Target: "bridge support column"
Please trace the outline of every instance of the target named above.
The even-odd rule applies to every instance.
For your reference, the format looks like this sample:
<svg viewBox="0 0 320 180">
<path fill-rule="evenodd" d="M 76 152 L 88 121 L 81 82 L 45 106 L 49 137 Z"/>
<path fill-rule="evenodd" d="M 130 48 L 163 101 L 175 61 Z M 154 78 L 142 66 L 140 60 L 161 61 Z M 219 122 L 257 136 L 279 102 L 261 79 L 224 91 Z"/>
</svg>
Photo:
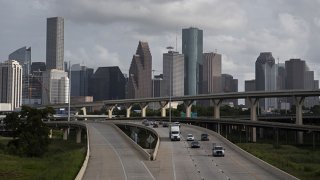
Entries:
<svg viewBox="0 0 320 180">
<path fill-rule="evenodd" d="M 76 136 L 76 143 L 81 143 L 81 138 L 82 128 L 78 128 L 80 129 L 77 129 Z"/>
<path fill-rule="evenodd" d="M 67 140 L 68 138 L 68 134 L 69 128 L 64 128 L 63 131 L 63 140 Z"/>
<path fill-rule="evenodd" d="M 166 107 L 168 103 L 167 101 L 161 101 L 159 102 L 161 109 L 161 117 L 166 117 Z"/>
<path fill-rule="evenodd" d="M 296 124 L 299 125 L 303 125 L 302 111 L 302 107 L 304 102 L 305 97 L 294 97 L 296 106 Z M 297 138 L 298 144 L 303 144 L 303 132 L 299 131 L 301 132 L 297 132 Z"/>
<path fill-rule="evenodd" d="M 186 117 L 189 118 L 191 117 L 191 111 L 192 105 L 194 101 L 192 100 L 186 100 L 185 102 L 184 100 L 184 105 L 186 109 Z"/>
<path fill-rule="evenodd" d="M 111 119 L 112 117 L 112 115 L 113 111 L 116 106 L 117 105 L 109 105 L 111 106 L 106 106 L 106 108 L 108 112 L 108 118 Z"/>
<path fill-rule="evenodd" d="M 141 112 L 141 117 L 146 117 L 146 110 L 148 106 L 148 103 L 140 103 L 139 106 L 140 104 Z"/>
<path fill-rule="evenodd" d="M 211 100 L 214 106 L 214 119 L 220 119 L 220 106 L 222 102 L 222 99 L 213 99 Z"/>
<path fill-rule="evenodd" d="M 82 107 L 81 110 L 83 111 L 83 115 L 87 115 L 86 107 Z M 88 118 L 84 118 L 85 122 L 87 119 Z"/>
<path fill-rule="evenodd" d="M 248 98 L 249 101 L 251 106 L 250 120 L 253 121 L 257 121 L 257 105 L 259 101 L 259 99 L 257 98 Z M 251 140 L 252 142 L 256 142 L 256 127 L 252 127 L 252 131 Z"/>
<path fill-rule="evenodd" d="M 126 107 L 126 117 L 129 118 L 130 118 L 131 111 L 132 105 L 133 104 L 127 104 Z"/>
</svg>

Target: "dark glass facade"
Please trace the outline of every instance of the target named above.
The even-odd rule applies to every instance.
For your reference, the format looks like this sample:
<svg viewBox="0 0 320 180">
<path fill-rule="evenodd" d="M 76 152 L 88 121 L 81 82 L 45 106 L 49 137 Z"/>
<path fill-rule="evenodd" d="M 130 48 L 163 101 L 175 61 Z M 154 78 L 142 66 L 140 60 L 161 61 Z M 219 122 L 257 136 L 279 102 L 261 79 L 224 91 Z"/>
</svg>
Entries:
<svg viewBox="0 0 320 180">
<path fill-rule="evenodd" d="M 109 100 L 120 99 L 124 99 L 125 97 L 125 90 L 126 80 L 123 74 L 119 68 L 120 67 L 114 66 L 112 67 L 99 67 L 92 77 L 89 84 L 89 95 L 92 96 L 94 101 Z"/>
<path fill-rule="evenodd" d="M 184 54 L 185 62 L 184 67 L 185 65 L 184 74 L 185 72 L 184 91 L 185 95 L 194 95 L 199 94 L 199 90 L 201 86 L 202 72 L 203 40 L 203 31 L 197 28 L 192 28 L 182 29 L 182 54 Z"/>
</svg>

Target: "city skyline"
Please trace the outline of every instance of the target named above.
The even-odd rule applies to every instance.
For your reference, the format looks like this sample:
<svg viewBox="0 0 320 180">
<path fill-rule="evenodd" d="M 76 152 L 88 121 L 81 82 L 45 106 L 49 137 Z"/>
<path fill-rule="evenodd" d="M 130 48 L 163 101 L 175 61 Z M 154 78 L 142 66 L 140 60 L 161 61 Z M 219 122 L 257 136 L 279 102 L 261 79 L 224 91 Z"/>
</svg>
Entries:
<svg viewBox="0 0 320 180">
<path fill-rule="evenodd" d="M 320 26 L 320 14 L 316 9 L 320 5 L 319 1 L 307 2 L 260 1 L 254 4 L 248 1 L 244 1 L 239 4 L 230 0 L 228 3 L 217 1 L 208 2 L 204 1 L 199 2 L 179 1 L 159 3 L 151 2 L 140 3 L 136 1 L 125 7 L 124 2 L 110 1 L 89 3 L 93 6 L 87 6 L 86 1 L 77 2 L 71 1 L 60 3 L 53 1 L 33 1 L 16 3 L 12 2 L 0 1 L 2 13 L 9 17 L 0 19 L 3 28 L 0 32 L 0 41 L 7 44 L 0 47 L 0 60 L 5 62 L 9 53 L 23 46 L 31 46 L 33 51 L 32 56 L 32 62 L 45 61 L 45 21 L 46 17 L 58 16 L 65 17 L 65 61 L 71 60 L 73 64 L 82 63 L 87 66 L 97 69 L 98 66 L 119 66 L 124 73 L 128 73 L 132 54 L 138 40 L 148 41 L 153 58 L 153 69 L 158 70 L 154 73 L 159 75 L 162 71 L 162 54 L 166 51 L 165 47 L 169 45 L 175 46 L 177 36 L 177 50 L 181 53 L 181 29 L 191 27 L 203 28 L 204 44 L 204 52 L 214 52 L 216 48 L 218 53 L 222 55 L 222 72 L 232 75 L 239 80 L 239 91 L 243 91 L 244 80 L 254 79 L 254 63 L 260 52 L 272 52 L 277 63 L 279 58 L 281 63 L 292 58 L 299 58 L 306 61 L 315 73 L 315 79 L 319 79 L 319 54 L 318 50 L 320 39 L 318 33 Z M 141 4 L 141 9 L 134 11 L 135 4 Z M 167 15 L 160 13 L 151 13 L 166 9 Z M 73 5 L 74 12 L 66 10 Z M 104 9 L 107 13 L 99 13 L 99 9 Z M 174 5 L 174 9 L 165 8 Z M 24 10 L 27 5 L 31 10 Z M 115 3 L 120 5 L 113 9 Z M 221 11 L 226 8 L 231 11 Z M 135 14 L 131 14 L 126 12 L 135 12 Z"/>
</svg>

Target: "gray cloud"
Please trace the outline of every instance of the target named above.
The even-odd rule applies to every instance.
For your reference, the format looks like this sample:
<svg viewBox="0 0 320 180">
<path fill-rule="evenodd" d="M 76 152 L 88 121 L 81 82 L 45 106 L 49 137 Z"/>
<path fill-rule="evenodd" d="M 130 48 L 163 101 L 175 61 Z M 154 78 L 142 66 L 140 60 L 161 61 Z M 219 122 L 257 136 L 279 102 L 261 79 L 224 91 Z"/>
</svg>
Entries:
<svg viewBox="0 0 320 180">
<path fill-rule="evenodd" d="M 45 55 L 45 46 L 46 18 L 52 16 L 61 16 L 65 18 L 65 58 L 75 63 L 83 63 L 93 67 L 117 65 L 126 73 L 139 40 L 148 41 L 150 46 L 153 59 L 153 68 L 162 72 L 162 55 L 166 46 L 171 45 L 175 46 L 177 35 L 178 43 L 178 50 L 181 51 L 181 29 L 186 27 L 195 26 L 204 30 L 204 51 L 217 51 L 223 55 L 223 73 L 228 73 L 239 79 L 239 89 L 243 91 L 243 80 L 254 78 L 254 63 L 260 52 L 269 51 L 282 62 L 291 58 L 300 58 L 305 59 L 319 80 L 319 66 L 320 24 L 319 0 L 310 1 L 290 0 L 260 0 L 253 2 L 249 0 L 240 1 L 236 0 L 225 1 L 221 0 L 167 0 L 163 1 L 141 0 L 48 0 L 11 1 L 0 0 L 0 15 L 5 18 L 0 19 L 1 28 L 0 33 L 0 59 L 5 60 L 10 52 L 24 45 L 32 46 L 33 61 L 44 61 Z"/>
</svg>

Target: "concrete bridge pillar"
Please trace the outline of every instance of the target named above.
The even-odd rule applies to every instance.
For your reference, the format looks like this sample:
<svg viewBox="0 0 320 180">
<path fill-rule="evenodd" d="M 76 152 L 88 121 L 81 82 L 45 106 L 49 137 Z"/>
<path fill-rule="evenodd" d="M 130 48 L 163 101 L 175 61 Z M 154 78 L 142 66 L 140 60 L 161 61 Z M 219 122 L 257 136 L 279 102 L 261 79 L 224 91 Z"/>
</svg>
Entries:
<svg viewBox="0 0 320 180">
<path fill-rule="evenodd" d="M 109 105 L 111 106 L 106 106 L 106 108 L 108 112 L 108 118 L 111 119 L 112 117 L 112 115 L 113 111 L 116 106 L 117 105 Z"/>
<path fill-rule="evenodd" d="M 131 113 L 132 104 L 127 104 L 126 107 L 126 117 L 129 118 Z"/>
<path fill-rule="evenodd" d="M 257 106 L 259 102 L 259 99 L 257 98 L 248 98 L 249 103 L 250 101 L 250 107 L 251 105 L 250 110 L 251 108 L 250 119 L 252 121 L 257 121 Z M 252 133 L 251 140 L 252 142 L 256 142 L 256 128 L 254 127 L 252 127 Z"/>
<path fill-rule="evenodd" d="M 76 143 L 81 143 L 81 138 L 82 128 L 78 128 L 76 134 Z"/>
<path fill-rule="evenodd" d="M 211 99 L 212 102 L 214 106 L 214 118 L 216 119 L 220 119 L 220 106 L 222 102 L 222 99 Z"/>
<path fill-rule="evenodd" d="M 67 140 L 68 138 L 68 136 L 69 128 L 64 128 L 63 131 L 63 140 Z"/>
<path fill-rule="evenodd" d="M 192 100 L 186 100 L 185 102 L 184 100 L 184 105 L 186 109 L 186 117 L 189 118 L 191 117 L 191 111 L 192 105 L 194 101 Z"/>
<path fill-rule="evenodd" d="M 161 109 L 161 117 L 166 117 L 166 107 L 168 103 L 167 101 L 161 101 L 159 102 Z"/>
<path fill-rule="evenodd" d="M 140 104 L 141 112 L 141 117 L 146 117 L 146 110 L 148 106 L 148 103 L 140 103 L 139 106 Z"/>
<path fill-rule="evenodd" d="M 86 107 L 82 107 L 81 110 L 83 111 L 83 115 L 87 115 Z M 85 122 L 87 119 L 88 118 L 84 118 Z"/>
<path fill-rule="evenodd" d="M 295 96 L 294 98 L 296 106 L 296 124 L 299 125 L 303 125 L 302 111 L 302 107 L 304 102 L 305 97 L 299 97 Z M 298 144 L 303 144 L 303 132 L 297 132 L 297 138 Z"/>
</svg>

